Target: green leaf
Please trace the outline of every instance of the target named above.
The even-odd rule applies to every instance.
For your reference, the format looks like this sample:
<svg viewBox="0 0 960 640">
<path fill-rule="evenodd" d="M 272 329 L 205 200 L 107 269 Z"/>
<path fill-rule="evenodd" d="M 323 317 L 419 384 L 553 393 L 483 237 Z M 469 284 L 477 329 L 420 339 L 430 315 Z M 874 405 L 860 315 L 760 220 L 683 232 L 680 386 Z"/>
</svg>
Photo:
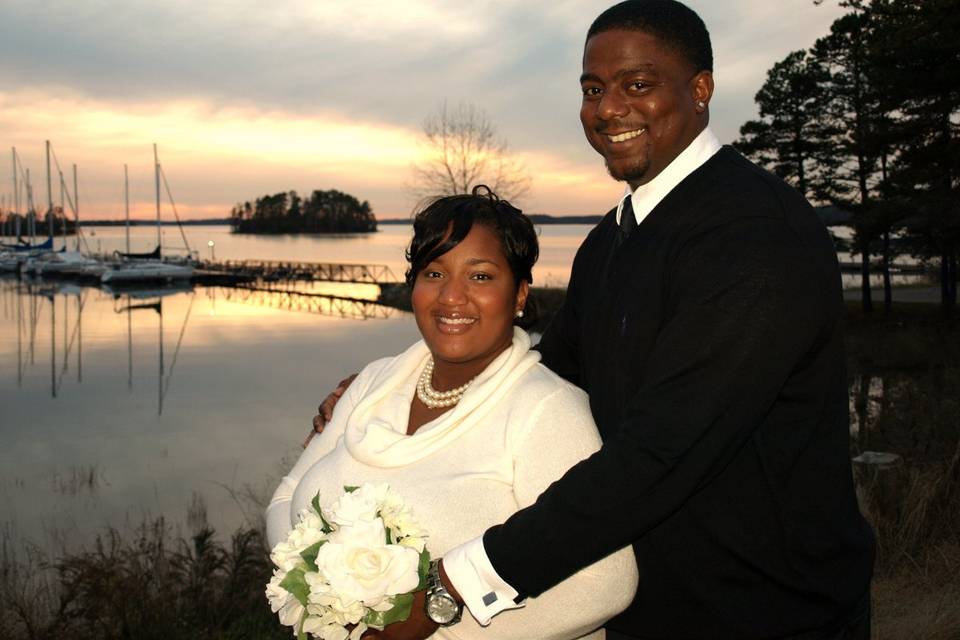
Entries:
<svg viewBox="0 0 960 640">
<path fill-rule="evenodd" d="M 361 619 L 371 627 L 382 630 L 386 626 L 390 624 L 407 620 L 411 614 L 414 597 L 413 593 L 409 593 L 395 596 L 391 599 L 394 605 L 390 610 L 383 612 L 371 611 Z"/>
<path fill-rule="evenodd" d="M 319 491 L 311 502 L 311 504 L 321 520 L 322 524 L 322 531 L 326 534 L 332 533 L 333 529 L 329 523 L 325 520 L 319 501 Z"/>
<path fill-rule="evenodd" d="M 297 567 L 289 571 L 280 584 L 281 587 L 293 595 L 303 606 L 307 606 L 307 601 L 310 589 L 305 579 L 305 571 L 301 568 Z"/>
<path fill-rule="evenodd" d="M 300 555 L 302 559 L 306 562 L 308 569 L 313 572 L 317 572 L 318 568 L 316 564 L 316 560 L 320 547 L 324 545 L 328 540 L 322 540 L 303 550 Z"/>
<path fill-rule="evenodd" d="M 390 528 L 389 527 L 385 527 L 385 532 L 386 544 L 388 545 L 392 545 L 393 543 L 392 536 L 392 532 Z"/>
<path fill-rule="evenodd" d="M 431 560 L 430 552 L 425 548 L 420 554 L 418 569 L 418 573 L 420 580 L 418 585 L 415 591 L 426 589 L 427 585 L 427 575 L 429 571 L 429 567 Z"/>
<path fill-rule="evenodd" d="M 343 488 L 346 493 L 351 493 L 359 489 L 361 487 L 357 486 L 349 485 L 345 485 Z"/>
</svg>

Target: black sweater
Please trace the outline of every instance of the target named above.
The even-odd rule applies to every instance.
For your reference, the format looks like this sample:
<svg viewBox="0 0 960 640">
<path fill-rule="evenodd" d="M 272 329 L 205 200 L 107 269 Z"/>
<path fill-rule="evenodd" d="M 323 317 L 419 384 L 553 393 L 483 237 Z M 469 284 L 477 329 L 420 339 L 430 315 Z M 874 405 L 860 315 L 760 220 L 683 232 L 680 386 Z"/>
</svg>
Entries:
<svg viewBox="0 0 960 640">
<path fill-rule="evenodd" d="M 775 638 L 821 628 L 846 617 L 868 589 L 873 563 L 873 533 L 858 511 L 849 458 L 848 403 L 841 325 L 841 284 L 835 252 L 826 230 L 802 195 L 726 146 L 675 188 L 646 218 L 623 245 L 615 249 L 616 221 L 613 210 L 591 231 L 576 255 L 565 303 L 540 344 L 545 364 L 587 391 L 604 444 L 601 450 L 569 471 L 528 508 L 485 533 L 485 547 L 500 576 L 526 595 L 537 595 L 576 571 L 626 544 L 634 543 L 641 581 L 634 603 L 608 626 L 642 638 Z"/>
</svg>

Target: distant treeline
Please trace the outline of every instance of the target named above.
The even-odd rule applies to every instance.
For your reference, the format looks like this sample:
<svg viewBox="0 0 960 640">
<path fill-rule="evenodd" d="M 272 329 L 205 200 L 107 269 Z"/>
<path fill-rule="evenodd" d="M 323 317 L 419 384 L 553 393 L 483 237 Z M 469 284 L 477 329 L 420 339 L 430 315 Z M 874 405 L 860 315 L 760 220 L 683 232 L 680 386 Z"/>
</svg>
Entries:
<svg viewBox="0 0 960 640">
<path fill-rule="evenodd" d="M 529 217 L 534 224 L 546 225 L 557 224 L 588 224 L 593 225 L 598 224 L 604 216 L 600 215 L 562 216 L 554 216 L 546 214 L 529 214 Z M 393 218 L 378 221 L 381 224 L 388 225 L 411 224 L 412 218 Z"/>
<path fill-rule="evenodd" d="M 199 226 L 222 225 L 231 224 L 231 218 L 212 218 L 210 219 L 199 219 L 175 221 L 161 221 L 161 226 Z M 91 220 L 82 222 L 82 226 L 103 227 L 122 226 L 126 226 L 126 221 L 121 219 L 113 219 L 111 220 Z M 157 223 L 155 219 L 151 220 L 138 219 L 129 221 L 130 226 L 151 226 L 155 227 Z"/>
<path fill-rule="evenodd" d="M 233 207 L 231 211 L 230 223 L 235 233 L 283 234 L 288 233 L 341 233 L 374 232 L 377 228 L 377 221 L 367 201 L 360 202 L 356 197 L 336 190 L 314 190 L 308 199 L 301 198 L 295 190 L 259 197 L 252 203 L 248 201 Z"/>
<path fill-rule="evenodd" d="M 71 236 L 76 231 L 74 221 L 65 218 L 60 208 L 56 207 L 53 212 L 53 229 L 51 234 L 48 224 L 48 216 L 44 214 L 37 214 L 29 213 L 25 215 L 13 213 L 8 213 L 0 216 L 0 234 L 7 236 L 14 236 L 25 237 L 31 235 L 31 223 L 33 226 L 32 233 L 37 236 L 60 235 L 65 233 Z"/>
</svg>

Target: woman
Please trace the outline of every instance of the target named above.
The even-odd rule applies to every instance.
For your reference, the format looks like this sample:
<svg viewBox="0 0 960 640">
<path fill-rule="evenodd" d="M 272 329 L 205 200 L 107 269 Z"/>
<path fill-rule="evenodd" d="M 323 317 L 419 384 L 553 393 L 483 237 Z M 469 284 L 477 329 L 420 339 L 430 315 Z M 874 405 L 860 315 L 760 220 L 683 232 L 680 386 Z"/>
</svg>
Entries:
<svg viewBox="0 0 960 640">
<path fill-rule="evenodd" d="M 356 378 L 340 400 L 327 428 L 310 443 L 288 476 L 282 480 L 267 510 L 268 537 L 272 546 L 287 536 L 294 515 L 318 493 L 329 501 L 347 485 L 388 482 L 415 511 L 419 522 L 429 530 L 428 548 L 435 558 L 527 505 L 568 468 L 599 448 L 600 442 L 584 393 L 541 365 L 526 333 L 512 324 L 523 315 L 538 249 L 535 230 L 526 216 L 482 187 L 472 194 L 441 198 L 420 212 L 414 221 L 414 236 L 407 254 L 414 315 L 423 339 L 398 356 L 372 362 Z M 638 579 L 631 550 L 627 548 L 587 568 L 518 610 L 501 615 L 491 627 L 481 628 L 469 614 L 453 626 L 440 628 L 432 638 L 487 639 L 513 638 L 568 639 L 590 633 L 630 603 Z M 587 637 L 603 638 L 602 629 Z"/>
</svg>

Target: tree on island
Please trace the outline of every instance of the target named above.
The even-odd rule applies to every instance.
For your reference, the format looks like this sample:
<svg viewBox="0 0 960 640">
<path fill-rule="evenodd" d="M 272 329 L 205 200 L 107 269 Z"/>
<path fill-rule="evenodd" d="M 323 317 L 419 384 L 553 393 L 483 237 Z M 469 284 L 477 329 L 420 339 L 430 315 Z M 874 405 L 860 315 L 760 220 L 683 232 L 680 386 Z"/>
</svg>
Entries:
<svg viewBox="0 0 960 640">
<path fill-rule="evenodd" d="M 231 211 L 230 219 L 233 232 L 238 233 L 282 234 L 289 233 L 363 233 L 377 231 L 377 222 L 368 201 L 361 202 L 354 196 L 335 190 L 314 190 L 308 199 L 304 200 L 294 191 L 285 192 L 259 197 L 252 204 L 248 201 L 234 206 Z"/>
<path fill-rule="evenodd" d="M 500 197 L 510 200 L 519 199 L 529 191 L 531 180 L 524 167 L 510 155 L 506 140 L 498 136 L 496 128 L 484 110 L 471 103 L 460 103 L 452 109 L 444 101 L 436 111 L 430 114 L 423 123 L 425 157 L 421 163 L 412 165 L 414 181 L 409 190 L 418 197 L 427 197 L 466 194 L 479 184 L 486 184 Z"/>
</svg>

